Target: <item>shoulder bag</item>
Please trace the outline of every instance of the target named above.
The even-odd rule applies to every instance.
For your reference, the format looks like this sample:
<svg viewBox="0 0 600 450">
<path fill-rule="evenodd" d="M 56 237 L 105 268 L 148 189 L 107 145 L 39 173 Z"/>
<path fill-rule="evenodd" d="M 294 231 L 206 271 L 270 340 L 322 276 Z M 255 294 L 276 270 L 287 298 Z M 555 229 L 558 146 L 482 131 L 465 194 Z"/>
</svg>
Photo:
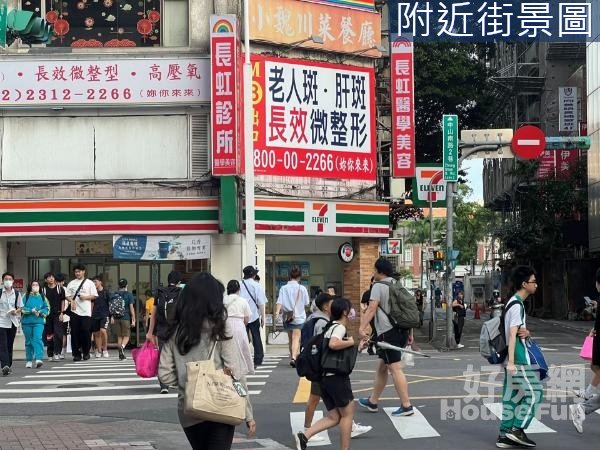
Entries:
<svg viewBox="0 0 600 450">
<path fill-rule="evenodd" d="M 64 315 L 70 317 L 74 312 L 71 308 L 71 304 L 69 301 L 67 306 L 63 312 Z M 73 299 L 75 299 L 78 295 L 84 284 L 87 279 L 83 278 L 85 279 L 81 282 L 74 295 L 73 294 Z"/>
<path fill-rule="evenodd" d="M 333 373 L 337 375 L 349 376 L 353 371 L 356 361 L 358 350 L 356 346 L 352 346 L 341 350 L 333 350 L 329 348 L 329 344 L 331 337 L 323 339 L 323 344 L 321 366 L 323 373 Z M 331 330 L 337 326 L 339 324 L 334 324 Z"/>
<path fill-rule="evenodd" d="M 288 311 L 284 310 L 283 315 L 283 320 L 284 324 L 288 324 L 294 321 L 295 319 L 295 309 L 298 303 L 300 297 L 301 289 L 300 291 L 301 287 L 299 284 L 299 287 L 293 307 L 291 311 Z"/>
<path fill-rule="evenodd" d="M 184 414 L 199 420 L 216 422 L 235 426 L 243 422 L 245 418 L 246 397 L 247 393 L 241 384 L 237 382 L 230 376 L 224 373 L 223 369 L 215 369 L 214 354 L 217 341 L 216 340 L 207 360 L 186 363 L 187 376 L 184 397 Z"/>
</svg>

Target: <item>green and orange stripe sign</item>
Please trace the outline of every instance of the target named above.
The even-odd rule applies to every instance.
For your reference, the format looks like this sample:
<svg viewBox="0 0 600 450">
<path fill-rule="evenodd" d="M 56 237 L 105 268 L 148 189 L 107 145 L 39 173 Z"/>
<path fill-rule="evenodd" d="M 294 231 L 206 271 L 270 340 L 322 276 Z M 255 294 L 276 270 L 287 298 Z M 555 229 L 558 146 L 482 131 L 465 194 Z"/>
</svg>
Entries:
<svg viewBox="0 0 600 450">
<path fill-rule="evenodd" d="M 217 198 L 211 199 L 101 200 L 46 200 L 0 201 L 0 236 L 15 236 L 129 234 L 172 234 L 217 233 L 219 229 L 219 204 Z"/>
<path fill-rule="evenodd" d="M 385 203 L 338 202 L 334 201 L 302 200 L 288 200 L 265 198 L 258 198 L 255 202 L 256 232 L 262 234 L 271 234 L 341 236 L 356 236 L 389 237 L 389 205 Z"/>
</svg>

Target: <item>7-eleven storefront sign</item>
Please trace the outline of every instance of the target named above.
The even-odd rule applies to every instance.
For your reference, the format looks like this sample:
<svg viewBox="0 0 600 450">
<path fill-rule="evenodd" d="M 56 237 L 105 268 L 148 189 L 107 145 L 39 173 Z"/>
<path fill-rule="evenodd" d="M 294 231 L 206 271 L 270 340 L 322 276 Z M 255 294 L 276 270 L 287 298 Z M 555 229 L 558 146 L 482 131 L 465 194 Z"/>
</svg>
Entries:
<svg viewBox="0 0 600 450">
<path fill-rule="evenodd" d="M 275 234 L 325 236 L 348 236 L 385 237 L 389 236 L 389 204 L 372 202 L 349 202 L 306 200 L 296 200 L 265 198 L 257 198 L 255 202 L 256 232 L 260 234 Z"/>
<path fill-rule="evenodd" d="M 416 206 L 425 207 L 429 207 L 430 196 L 434 207 L 446 207 L 446 183 L 443 178 L 443 167 L 436 165 L 422 165 L 416 167 L 416 178 L 413 179 L 412 192 L 412 198 L 413 202 Z"/>
</svg>

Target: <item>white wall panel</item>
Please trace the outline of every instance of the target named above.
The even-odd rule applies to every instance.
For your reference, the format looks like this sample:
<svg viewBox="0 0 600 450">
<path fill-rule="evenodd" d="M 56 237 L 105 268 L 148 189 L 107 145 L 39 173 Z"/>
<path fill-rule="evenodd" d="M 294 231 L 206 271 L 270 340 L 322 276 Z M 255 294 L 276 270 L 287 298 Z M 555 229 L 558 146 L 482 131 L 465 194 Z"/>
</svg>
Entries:
<svg viewBox="0 0 600 450">
<path fill-rule="evenodd" d="M 188 124 L 186 116 L 146 116 L 144 117 L 108 117 L 96 119 L 96 179 L 102 180 L 113 179 L 154 179 L 159 178 L 180 179 L 187 178 L 188 154 Z"/>
<path fill-rule="evenodd" d="M 16 117 L 3 118 L 2 155 L 2 179 L 7 181 L 24 180 L 93 180 L 93 153 L 94 137 L 92 124 L 93 118 Z"/>
</svg>

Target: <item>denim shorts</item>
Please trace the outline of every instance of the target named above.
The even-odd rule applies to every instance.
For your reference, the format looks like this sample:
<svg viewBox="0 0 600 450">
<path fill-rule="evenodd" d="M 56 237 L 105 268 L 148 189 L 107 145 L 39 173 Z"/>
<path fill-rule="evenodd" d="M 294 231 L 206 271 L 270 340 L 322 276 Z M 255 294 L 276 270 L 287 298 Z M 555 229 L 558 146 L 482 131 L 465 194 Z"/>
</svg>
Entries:
<svg viewBox="0 0 600 450">
<path fill-rule="evenodd" d="M 284 330 L 288 331 L 297 330 L 301 330 L 303 327 L 304 323 L 299 324 L 289 323 L 284 323 L 283 326 Z"/>
</svg>

